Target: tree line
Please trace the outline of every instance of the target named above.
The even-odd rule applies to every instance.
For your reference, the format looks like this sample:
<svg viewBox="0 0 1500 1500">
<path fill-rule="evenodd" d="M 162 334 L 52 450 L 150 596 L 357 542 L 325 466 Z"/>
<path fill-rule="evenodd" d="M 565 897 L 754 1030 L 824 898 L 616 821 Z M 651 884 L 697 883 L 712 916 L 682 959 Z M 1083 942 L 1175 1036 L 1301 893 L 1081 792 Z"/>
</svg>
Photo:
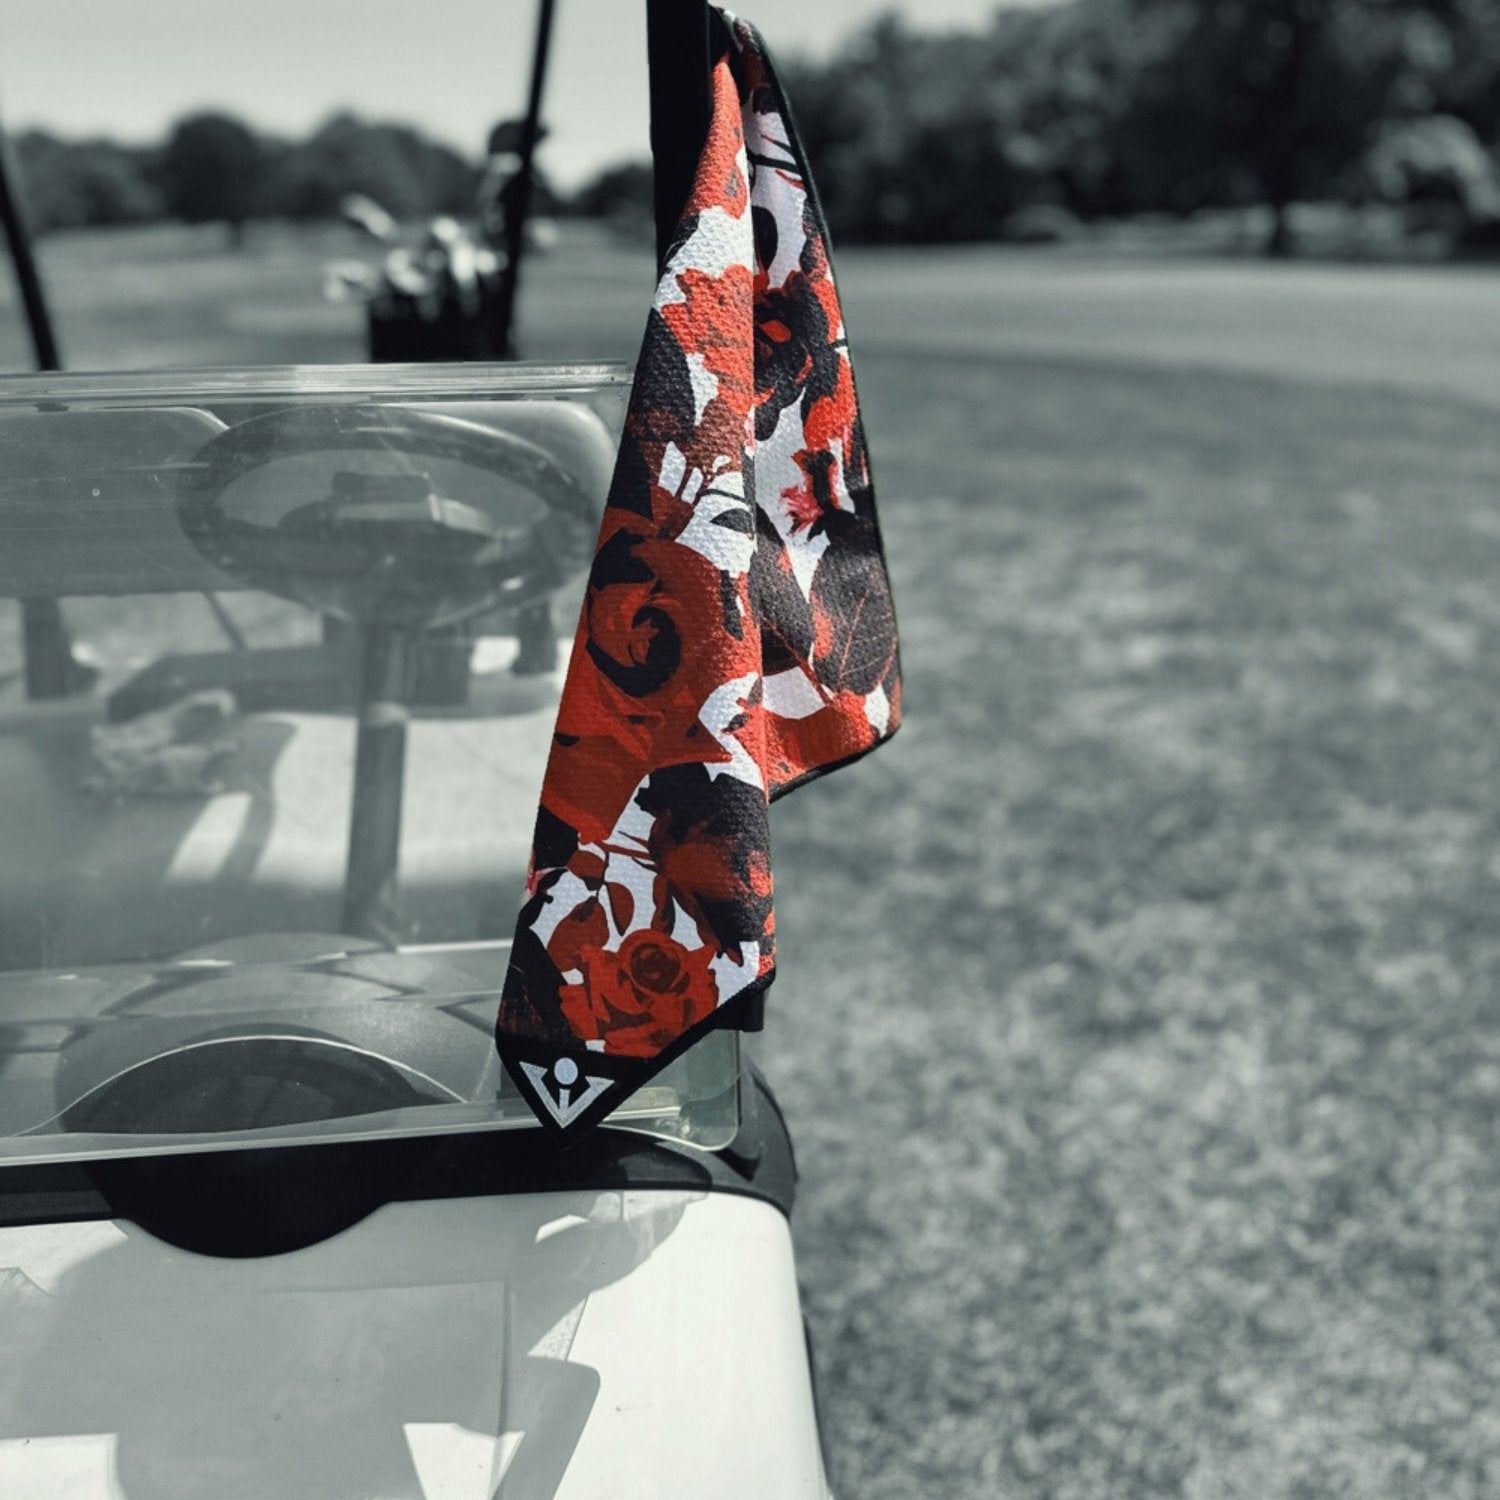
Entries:
<svg viewBox="0 0 1500 1500">
<path fill-rule="evenodd" d="M 830 219 L 843 239 L 908 242 L 1023 238 L 1053 223 L 1259 205 L 1270 210 L 1267 249 L 1278 254 L 1292 249 L 1290 206 L 1301 201 L 1399 205 L 1450 227 L 1457 243 L 1500 245 L 1500 0 L 1070 0 L 1053 8 L 998 11 L 988 29 L 972 35 L 927 35 L 886 17 L 826 64 L 799 64 L 783 70 Z"/>
<path fill-rule="evenodd" d="M 1454 248 L 1500 251 L 1500 0 L 1067 0 L 1047 8 L 999 9 L 988 26 L 972 33 L 928 33 L 889 16 L 865 28 L 824 62 L 792 59 L 782 69 L 832 226 L 840 241 L 910 243 L 1049 238 L 1095 221 L 1257 206 L 1269 211 L 1266 249 L 1281 254 L 1293 249 L 1292 205 L 1303 202 L 1394 206 L 1409 223 L 1436 229 Z M 34 221 L 40 229 L 167 218 L 239 224 L 258 216 L 308 220 L 332 216 L 346 193 L 365 192 L 400 218 L 473 211 L 477 165 L 411 127 L 336 114 L 300 143 L 264 136 L 226 114 L 204 113 L 179 121 L 160 145 L 136 149 L 105 140 L 67 142 L 34 130 L 17 142 Z M 539 207 L 650 224 L 650 167 L 637 161 L 609 167 L 566 202 L 542 186 Z"/>
<path fill-rule="evenodd" d="M 178 120 L 161 143 L 133 148 L 107 139 L 65 140 L 39 129 L 22 133 L 15 142 L 30 220 L 36 230 L 139 223 L 174 218 L 190 223 L 223 221 L 236 231 L 253 218 L 315 220 L 333 217 L 346 194 L 364 192 L 399 218 L 472 211 L 479 168 L 456 151 L 408 125 L 366 121 L 349 112 L 336 113 L 300 142 L 263 135 L 232 115 L 202 111 Z"/>
</svg>

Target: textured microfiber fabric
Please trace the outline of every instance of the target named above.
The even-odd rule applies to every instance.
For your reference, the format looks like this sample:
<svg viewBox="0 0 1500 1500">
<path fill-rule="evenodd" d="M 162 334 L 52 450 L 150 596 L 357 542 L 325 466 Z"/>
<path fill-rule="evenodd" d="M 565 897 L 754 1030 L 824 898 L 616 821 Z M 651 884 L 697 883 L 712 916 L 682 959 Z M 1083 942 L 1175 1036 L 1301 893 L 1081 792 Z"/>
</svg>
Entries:
<svg viewBox="0 0 1500 1500">
<path fill-rule="evenodd" d="M 769 801 L 871 749 L 897 729 L 901 700 L 896 630 L 854 384 L 822 219 L 778 84 L 756 30 L 723 13 L 728 43 L 711 76 L 711 127 L 655 296 L 551 745 L 525 898 L 499 1011 L 498 1044 L 508 1071 L 544 1125 L 567 1138 L 586 1130 L 710 1027 L 758 1025 L 762 996 L 775 971 Z"/>
</svg>

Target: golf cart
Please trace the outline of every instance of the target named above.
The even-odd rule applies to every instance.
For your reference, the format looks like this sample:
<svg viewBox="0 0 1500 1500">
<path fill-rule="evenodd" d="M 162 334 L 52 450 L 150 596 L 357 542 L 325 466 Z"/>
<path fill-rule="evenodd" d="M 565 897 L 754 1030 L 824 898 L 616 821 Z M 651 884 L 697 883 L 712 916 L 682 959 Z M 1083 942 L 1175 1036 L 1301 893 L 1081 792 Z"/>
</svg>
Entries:
<svg viewBox="0 0 1500 1500">
<path fill-rule="evenodd" d="M 653 699 L 681 662 L 711 673 L 667 613 L 706 579 L 709 627 L 763 660 L 767 694 L 753 674 L 656 716 L 707 756 L 660 760 L 665 780 L 746 809 L 879 743 L 900 717 L 894 639 L 836 298 L 791 156 L 767 176 L 790 233 L 746 212 L 748 169 L 729 170 L 741 108 L 780 122 L 774 90 L 731 77 L 721 29 L 717 112 L 695 188 L 724 199 L 686 213 L 657 297 L 750 276 L 762 250 L 805 300 L 768 323 L 713 324 L 712 358 L 742 341 L 741 410 L 708 437 L 743 442 L 761 425 L 797 439 L 808 479 L 758 532 L 739 469 L 721 465 L 707 484 L 662 429 L 689 436 L 716 398 L 643 404 L 652 376 L 613 366 L 452 365 L 17 377 L 0 381 L 0 593 L 16 601 L 14 635 L 0 649 L 0 1002 L 0 1273 L 11 1333 L 0 1361 L 0 1494 L 120 1497 L 827 1497 L 788 1228 L 795 1171 L 776 1103 L 718 1016 L 697 1013 L 689 979 L 747 1018 L 773 962 L 769 872 L 759 846 L 693 823 L 691 858 L 661 877 L 667 930 L 652 929 L 651 884 L 584 931 L 613 871 L 649 876 L 658 831 L 598 854 L 576 838 L 562 856 L 546 789 L 575 746 L 566 703 L 594 610 L 641 658 L 609 663 L 630 702 Z M 639 610 L 596 598 L 638 541 L 680 580 Z M 630 485 L 648 451 L 678 532 L 594 539 L 622 514 L 650 523 Z M 765 943 L 709 946 L 689 907 L 699 878 L 709 921 L 759 922 Z M 689 55 L 708 60 L 707 11 L 653 4 L 653 37 L 692 10 Z M 615 955 L 619 1005 L 583 1006 L 600 955 Z M 649 713 L 592 720 L 649 751 Z M 556 622 L 577 617 L 587 572 L 590 603 L 567 671 Z M 821 320 L 805 358 L 781 352 L 806 317 Z M 631 983 L 663 1003 L 645 1026 L 628 1008 Z M 757 724 L 776 759 L 757 766 L 745 745 Z M 777 571 L 750 593 L 751 554 Z M 556 1015 L 538 1007 L 551 964 Z"/>
<path fill-rule="evenodd" d="M 515 672 L 528 608 L 579 577 L 608 478 L 628 369 L 448 368 L 141 377 L 32 376 L 0 382 L 0 590 L 13 599 L 61 598 L 91 685 L 54 697 L 27 696 L 22 633 L 13 630 L 0 712 L 0 1277 L 8 1334 L 0 1361 L 0 1492 L 8 1496 L 486 1496 L 823 1493 L 786 1219 L 793 1187 L 789 1149 L 772 1101 L 726 1031 L 693 1048 L 590 1139 L 559 1154 L 496 1062 L 495 1012 L 561 672 Z"/>
</svg>

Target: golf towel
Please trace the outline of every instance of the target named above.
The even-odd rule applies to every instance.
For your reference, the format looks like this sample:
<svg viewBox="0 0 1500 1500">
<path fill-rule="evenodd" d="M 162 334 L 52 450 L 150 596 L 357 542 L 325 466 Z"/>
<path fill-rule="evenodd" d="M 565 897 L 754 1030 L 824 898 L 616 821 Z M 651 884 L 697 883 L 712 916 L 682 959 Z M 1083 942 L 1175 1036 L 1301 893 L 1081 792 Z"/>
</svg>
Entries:
<svg viewBox="0 0 1500 1500">
<path fill-rule="evenodd" d="M 499 1010 L 498 1045 L 508 1072 L 543 1124 L 566 1138 L 584 1132 L 712 1027 L 756 1028 L 775 962 L 768 802 L 871 749 L 898 728 L 901 698 L 896 630 L 847 345 L 820 210 L 774 73 L 755 29 L 724 13 L 729 42 L 711 77 L 711 122 L 692 188 L 655 292 L 550 750 L 526 891 Z"/>
</svg>

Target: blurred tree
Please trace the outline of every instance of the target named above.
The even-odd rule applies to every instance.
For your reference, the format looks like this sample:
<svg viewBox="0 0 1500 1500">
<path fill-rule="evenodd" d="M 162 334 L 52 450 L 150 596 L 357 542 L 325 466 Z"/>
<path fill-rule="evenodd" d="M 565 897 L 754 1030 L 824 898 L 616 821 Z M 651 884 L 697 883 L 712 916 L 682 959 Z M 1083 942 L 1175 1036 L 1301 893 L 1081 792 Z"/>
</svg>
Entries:
<svg viewBox="0 0 1500 1500">
<path fill-rule="evenodd" d="M 1285 254 L 1291 247 L 1289 206 L 1298 199 L 1336 197 L 1357 189 L 1355 170 L 1378 142 L 1386 142 L 1383 182 L 1391 183 L 1389 129 L 1444 113 L 1467 127 L 1476 150 L 1493 157 L 1500 146 L 1500 0 L 1069 0 L 1042 8 L 1001 8 L 982 34 L 941 36 L 912 30 L 891 17 L 874 24 L 826 64 L 794 64 L 784 70 L 836 234 L 866 240 L 932 240 L 1021 235 L 1081 218 L 1265 204 L 1273 211 L 1268 250 Z M 1483 163 L 1467 148 L 1449 164 L 1477 183 Z M 1422 156 L 1459 137 L 1448 129 L 1420 135 Z"/>
<path fill-rule="evenodd" d="M 833 65 L 796 64 L 787 69 L 787 87 L 828 215 L 837 233 L 856 239 L 910 243 L 998 238 L 1009 215 L 1036 196 L 1039 180 L 1035 148 L 1020 120 L 1021 96 L 1013 79 L 991 65 L 995 47 L 971 36 L 916 33 L 894 16 L 885 16 L 857 37 Z"/>
<path fill-rule="evenodd" d="M 582 215 L 593 217 L 610 217 L 622 213 L 632 215 L 642 213 L 649 219 L 653 210 L 653 179 L 651 162 L 645 160 L 632 160 L 618 163 L 602 169 L 578 191 L 573 200 L 573 207 Z"/>
<path fill-rule="evenodd" d="M 1442 25 L 1441 45 L 1433 49 L 1422 72 L 1423 94 L 1414 101 L 1414 113 L 1448 114 L 1464 122 L 1493 153 L 1500 148 L 1500 0 L 1446 0 L 1434 14 Z"/>
<path fill-rule="evenodd" d="M 23 133 L 16 142 L 30 222 L 36 231 L 92 225 L 119 225 L 161 218 L 166 210 L 160 193 L 147 176 L 147 151 L 123 147 L 107 140 L 64 141 L 40 130 Z"/>
<path fill-rule="evenodd" d="M 1448 17 L 1452 47 L 1446 65 L 1433 76 L 1431 106 L 1440 119 L 1446 114 L 1472 134 L 1455 139 L 1456 164 L 1462 183 L 1463 214 L 1455 239 L 1456 249 L 1492 256 L 1500 255 L 1500 96 L 1500 0 L 1451 0 Z M 1474 145 L 1484 153 L 1476 156 Z"/>
<path fill-rule="evenodd" d="M 1122 162 L 1135 206 L 1183 211 L 1208 205 L 1259 202 L 1273 211 L 1268 253 L 1279 256 L 1291 252 L 1290 206 L 1300 198 L 1324 196 L 1373 142 L 1384 119 L 1431 110 L 1433 79 L 1452 63 L 1455 31 L 1473 0 L 1130 0 L 1138 17 L 1155 28 L 1154 46 L 1141 58 L 1122 126 Z"/>
<path fill-rule="evenodd" d="M 1379 199 L 1403 206 L 1408 230 L 1436 232 L 1455 247 L 1479 251 L 1500 248 L 1500 161 L 1482 146 L 1469 123 L 1449 115 L 1425 115 L 1413 119 L 1387 122 L 1362 164 L 1361 181 Z"/>
<path fill-rule="evenodd" d="M 187 117 L 174 124 L 161 154 L 159 166 L 161 188 L 169 211 L 186 223 L 225 222 L 235 242 L 242 238 L 244 222 L 261 210 L 267 163 L 265 147 L 257 135 L 241 121 L 223 114 L 204 112 Z"/>
<path fill-rule="evenodd" d="M 644 242 L 649 241 L 654 234 L 653 170 L 649 159 L 617 163 L 605 168 L 583 186 L 573 197 L 569 206 L 572 212 L 588 217 L 605 219 L 619 235 Z"/>
<path fill-rule="evenodd" d="M 472 211 L 478 179 L 477 168 L 448 146 L 431 140 L 409 125 L 365 121 L 347 111 L 330 116 L 306 141 L 299 144 L 279 143 L 273 150 L 266 200 L 270 212 L 297 219 L 334 217 L 344 196 L 358 191 L 374 199 L 399 219 L 440 213 L 463 214 Z"/>
<path fill-rule="evenodd" d="M 891 17 L 876 23 L 827 65 L 796 65 L 784 71 L 835 232 L 856 239 L 923 241 L 1031 236 L 1039 223 L 1057 230 L 1074 220 L 1131 210 L 1118 147 L 1119 126 L 1130 100 L 1144 40 L 1161 27 L 1137 15 L 1131 0 L 1075 0 L 1050 7 L 998 9 L 988 30 L 977 35 L 916 33 Z"/>
<path fill-rule="evenodd" d="M 1117 148 L 1121 123 L 1131 98 L 1137 65 L 1149 31 L 1132 12 L 1127 0 L 1077 0 L 1050 9 L 1001 11 L 987 39 L 986 66 L 992 79 L 1002 79 L 1015 100 L 1009 150 L 1013 156 L 1023 152 L 1041 185 L 1036 196 L 1088 218 L 1130 211 Z"/>
<path fill-rule="evenodd" d="M 1500 183 L 1495 162 L 1466 123 L 1448 115 L 1430 115 L 1385 125 L 1365 160 L 1366 170 L 1379 194 L 1390 202 L 1409 204 L 1427 204 L 1451 211 L 1465 218 L 1500 218 Z"/>
<path fill-rule="evenodd" d="M 232 117 L 205 113 L 179 120 L 161 147 L 127 147 L 102 138 L 70 142 L 38 129 L 24 133 L 16 140 L 31 221 L 38 230 L 142 222 L 173 215 L 189 223 L 225 221 L 236 236 L 247 219 L 267 215 L 302 219 L 334 217 L 345 195 L 363 191 L 400 216 L 472 213 L 479 169 L 453 149 L 404 124 L 366 122 L 347 112 L 336 114 L 302 142 L 263 138 Z M 535 198 L 541 212 L 552 212 L 558 200 L 545 181 L 537 183 Z"/>
</svg>

